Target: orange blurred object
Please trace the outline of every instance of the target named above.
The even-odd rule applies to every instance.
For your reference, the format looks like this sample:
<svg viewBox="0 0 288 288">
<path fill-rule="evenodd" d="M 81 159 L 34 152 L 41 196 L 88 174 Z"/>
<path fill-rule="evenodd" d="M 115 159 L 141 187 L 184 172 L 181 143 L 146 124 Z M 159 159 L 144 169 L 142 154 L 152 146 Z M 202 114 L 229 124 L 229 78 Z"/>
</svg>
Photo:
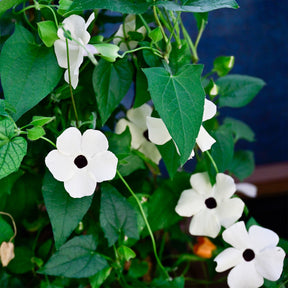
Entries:
<svg viewBox="0 0 288 288">
<path fill-rule="evenodd" d="M 217 248 L 207 237 L 199 236 L 201 237 L 197 237 L 197 243 L 193 246 L 193 250 L 194 254 L 203 258 L 207 258 L 207 259 L 212 257 L 212 252 Z"/>
</svg>

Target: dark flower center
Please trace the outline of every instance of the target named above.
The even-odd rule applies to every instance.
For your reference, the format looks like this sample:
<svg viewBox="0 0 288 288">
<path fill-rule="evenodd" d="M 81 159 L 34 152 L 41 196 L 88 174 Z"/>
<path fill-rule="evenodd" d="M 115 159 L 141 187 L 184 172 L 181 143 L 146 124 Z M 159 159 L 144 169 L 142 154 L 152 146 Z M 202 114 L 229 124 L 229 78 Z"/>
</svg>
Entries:
<svg viewBox="0 0 288 288">
<path fill-rule="evenodd" d="M 253 250 L 251 249 L 246 249 L 243 253 L 242 255 L 244 259 L 248 262 L 253 260 L 255 258 L 255 254 Z"/>
<path fill-rule="evenodd" d="M 143 133 L 144 138 L 148 141 L 150 142 L 149 138 L 148 137 L 148 130 L 145 130 Z"/>
<path fill-rule="evenodd" d="M 205 200 L 206 207 L 210 209 L 213 209 L 217 207 L 217 203 L 215 199 L 212 197 L 208 198 Z"/>
<path fill-rule="evenodd" d="M 74 164 L 80 169 L 85 167 L 86 165 L 87 167 L 88 162 L 85 156 L 81 155 L 77 156 L 74 160 Z"/>
</svg>

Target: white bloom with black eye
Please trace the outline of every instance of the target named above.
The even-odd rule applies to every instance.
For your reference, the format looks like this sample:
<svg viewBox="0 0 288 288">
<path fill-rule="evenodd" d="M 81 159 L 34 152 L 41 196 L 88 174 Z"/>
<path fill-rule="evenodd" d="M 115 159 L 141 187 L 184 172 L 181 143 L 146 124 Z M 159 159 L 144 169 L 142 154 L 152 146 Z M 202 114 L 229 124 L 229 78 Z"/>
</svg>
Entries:
<svg viewBox="0 0 288 288">
<path fill-rule="evenodd" d="M 222 272 L 231 269 L 228 275 L 227 281 L 230 288 L 257 288 L 262 286 L 264 282 L 264 278 L 274 282 L 280 278 L 283 268 L 283 263 L 285 256 L 285 252 L 281 247 L 277 247 L 279 240 L 278 234 L 268 229 L 255 225 L 251 226 L 247 232 L 244 222 L 240 222 L 236 223 L 224 231 L 222 235 L 224 240 L 228 243 L 233 246 L 224 250 L 214 259 L 217 263 L 216 272 Z"/>
<path fill-rule="evenodd" d="M 189 226 L 189 231 L 192 235 L 207 236 L 214 238 L 220 233 L 221 226 L 228 227 L 237 221 L 242 215 L 244 207 L 244 202 L 238 198 L 231 198 L 236 191 L 236 187 L 233 178 L 222 173 L 218 173 L 216 177 L 216 182 L 213 186 L 211 185 L 208 173 L 204 172 L 205 173 L 198 173 L 191 176 L 190 181 L 192 189 L 184 190 L 182 193 L 175 209 L 180 216 L 189 217 L 193 216 Z"/>
<path fill-rule="evenodd" d="M 148 137 L 151 142 L 157 145 L 162 145 L 166 143 L 172 139 L 172 138 L 167 129 L 162 119 L 148 116 L 146 119 L 148 130 Z M 201 125 L 198 135 L 196 139 L 196 142 L 202 152 L 209 150 L 216 141 L 213 137 L 211 137 L 204 127 Z M 215 115 L 217 110 L 216 106 L 212 101 L 205 99 L 203 116 L 202 123 L 211 118 Z M 189 158 L 190 159 L 195 155 L 194 150 L 193 149 Z M 177 150 L 179 154 L 179 151 L 176 145 Z"/>
<path fill-rule="evenodd" d="M 155 163 L 159 163 L 161 156 L 156 146 L 147 139 L 147 132 L 146 117 L 151 115 L 152 111 L 152 107 L 147 104 L 143 104 L 142 106 L 136 108 L 132 108 L 128 110 L 126 115 L 128 120 L 123 118 L 119 120 L 115 127 L 115 133 L 120 134 L 125 131 L 128 126 L 131 134 L 131 147 L 136 150 L 138 150 Z"/>
<path fill-rule="evenodd" d="M 59 66 L 66 69 L 64 76 L 65 81 L 69 83 L 68 65 L 67 56 L 67 50 L 65 32 L 70 34 L 72 40 L 69 38 L 68 43 L 69 58 L 70 68 L 71 84 L 74 89 L 78 86 L 79 70 L 85 56 L 88 56 L 89 53 L 93 55 L 98 53 L 97 49 L 92 45 L 88 44 L 90 39 L 90 35 L 87 30 L 87 29 L 96 16 L 92 13 L 86 23 L 82 17 L 78 15 L 72 15 L 68 17 L 63 21 L 62 26 L 58 29 L 57 34 L 59 38 L 54 43 L 54 48 L 57 59 Z"/>
<path fill-rule="evenodd" d="M 143 39 L 147 31 L 146 30 L 144 26 L 143 26 L 136 30 L 136 18 L 135 14 L 129 14 L 125 19 L 123 24 L 120 25 L 118 30 L 114 36 L 113 43 L 117 45 L 119 45 L 121 51 L 125 51 L 129 50 L 134 49 L 138 46 L 138 41 L 132 40 L 129 39 L 129 32 L 137 32 L 143 35 Z"/>
<path fill-rule="evenodd" d="M 108 151 L 108 141 L 106 137 L 101 131 L 89 129 L 85 131 L 82 136 L 81 133 L 76 127 L 70 127 L 63 132 L 57 139 L 56 144 L 57 149 L 50 151 L 45 159 L 45 163 L 48 168 L 56 180 L 63 182 L 65 189 L 72 198 L 79 198 L 91 195 L 94 193 L 97 183 L 113 179 L 115 176 L 117 167 L 118 159 L 112 152 Z"/>
</svg>

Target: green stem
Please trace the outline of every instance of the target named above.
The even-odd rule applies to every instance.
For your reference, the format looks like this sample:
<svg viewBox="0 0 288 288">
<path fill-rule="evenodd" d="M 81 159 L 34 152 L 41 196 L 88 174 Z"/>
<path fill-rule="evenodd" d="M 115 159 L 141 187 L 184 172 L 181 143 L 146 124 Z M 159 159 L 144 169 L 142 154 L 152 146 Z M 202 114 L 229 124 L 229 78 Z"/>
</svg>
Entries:
<svg viewBox="0 0 288 288">
<path fill-rule="evenodd" d="M 0 211 L 0 214 L 3 215 L 8 216 L 11 220 L 13 225 L 14 235 L 10 238 L 9 242 L 13 242 L 11 241 L 16 237 L 17 233 L 17 228 L 14 220 L 12 216 L 11 215 L 11 214 L 4 212 Z"/>
<path fill-rule="evenodd" d="M 176 19 L 173 13 L 172 15 L 172 11 L 171 14 L 173 17 L 173 27 L 169 38 L 168 41 L 170 43 L 173 36 L 174 36 L 175 40 L 177 44 L 177 47 L 181 47 L 181 41 L 179 37 L 179 33 L 176 34 L 176 30 L 178 33 L 179 29 L 179 22 L 181 15 L 180 11 L 179 14 L 178 12 Z M 168 14 L 167 17 L 169 17 Z"/>
<path fill-rule="evenodd" d="M 43 136 L 39 138 L 49 143 L 55 148 L 57 148 L 55 144 L 49 139 Z"/>
<path fill-rule="evenodd" d="M 217 166 L 214 160 L 209 151 L 205 151 L 206 154 L 209 158 L 217 174 L 219 173 L 218 167 Z"/>
<path fill-rule="evenodd" d="M 126 55 L 127 54 L 139 51 L 139 50 L 143 50 L 145 49 L 150 50 L 156 55 L 159 57 L 163 58 L 163 55 L 160 54 L 158 50 L 151 47 L 149 47 L 143 46 L 145 47 L 140 47 L 130 50 L 126 51 L 121 55 L 119 55 L 120 58 L 124 58 Z"/>
<path fill-rule="evenodd" d="M 197 48 L 203 33 L 205 28 L 205 20 L 202 19 L 201 26 L 196 39 L 195 44 L 195 48 L 197 52 Z"/>
<path fill-rule="evenodd" d="M 68 75 L 69 83 L 70 93 L 72 104 L 74 111 L 76 123 L 77 128 L 79 127 L 79 123 L 77 111 L 74 97 L 71 83 L 71 79 L 70 64 L 69 53 L 68 40 L 69 39 L 65 38 L 66 43 L 67 59 L 68 71 Z"/>
<path fill-rule="evenodd" d="M 157 263 L 168 280 L 170 277 L 169 275 L 162 264 L 158 256 L 155 239 L 149 223 L 146 216 L 140 201 L 129 185 L 126 181 L 122 176 L 118 170 L 117 169 L 117 174 L 118 176 L 124 184 L 133 197 L 135 199 L 146 226 L 150 236 L 153 248 L 154 255 L 157 262 Z"/>
<path fill-rule="evenodd" d="M 148 24 L 144 18 L 141 14 L 138 14 L 139 17 L 146 29 L 148 34 L 152 31 L 151 30 Z"/>
</svg>

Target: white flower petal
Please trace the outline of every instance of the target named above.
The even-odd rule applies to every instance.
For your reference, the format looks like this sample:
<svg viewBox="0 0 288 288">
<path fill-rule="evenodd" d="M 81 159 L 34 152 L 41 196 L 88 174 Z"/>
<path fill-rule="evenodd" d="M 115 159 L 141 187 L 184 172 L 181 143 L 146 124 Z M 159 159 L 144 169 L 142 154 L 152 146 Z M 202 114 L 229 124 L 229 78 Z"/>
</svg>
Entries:
<svg viewBox="0 0 288 288">
<path fill-rule="evenodd" d="M 68 192 L 71 197 L 76 198 L 80 198 L 85 196 L 89 196 L 93 194 L 95 190 L 97 184 L 95 180 L 88 174 L 86 169 L 84 170 L 78 170 L 73 176 L 70 180 L 64 182 L 64 186 L 66 191 Z"/>
<path fill-rule="evenodd" d="M 125 31 L 126 33 L 130 31 L 135 31 L 136 29 L 136 15 L 134 14 L 130 14 L 125 18 L 124 23 L 125 27 Z"/>
<path fill-rule="evenodd" d="M 81 133 L 78 129 L 74 127 L 71 127 L 67 129 L 57 138 L 56 142 L 56 146 L 59 151 L 65 155 L 69 155 L 74 156 L 79 154 L 81 150 Z"/>
<path fill-rule="evenodd" d="M 239 264 L 243 261 L 242 252 L 235 248 L 230 247 L 230 248 L 225 249 L 224 251 L 217 255 L 214 261 L 217 262 L 216 271 L 218 272 L 222 272 L 227 270 Z"/>
<path fill-rule="evenodd" d="M 157 145 L 162 145 L 166 143 L 170 140 L 172 139 L 162 119 L 148 116 L 146 118 L 146 122 L 148 130 L 148 137 L 151 142 Z"/>
<path fill-rule="evenodd" d="M 76 172 L 76 167 L 74 164 L 74 157 L 72 156 L 68 156 L 61 153 L 57 150 L 53 150 L 48 153 L 48 154 L 45 159 L 45 163 L 49 170 L 52 174 L 55 179 L 59 181 L 65 181 L 71 178 Z"/>
<path fill-rule="evenodd" d="M 211 195 L 210 194 L 212 190 L 212 187 L 210 181 L 209 176 L 207 172 L 203 172 L 205 173 L 197 173 L 192 175 L 190 179 L 190 181 L 192 188 L 200 194 L 204 195 L 207 194 Z"/>
<path fill-rule="evenodd" d="M 250 262 L 243 262 L 240 264 L 236 266 L 229 272 L 227 280 L 229 287 L 234 288 L 257 288 L 262 286 L 264 282 L 264 278 L 260 276 L 255 269 L 255 266 L 253 261 Z"/>
<path fill-rule="evenodd" d="M 221 227 L 221 226 L 216 216 L 215 217 L 214 209 L 204 209 L 195 215 L 194 215 L 190 223 L 189 230 L 190 234 L 200 236 L 206 236 L 214 238 L 219 234 Z"/>
<path fill-rule="evenodd" d="M 215 116 L 217 109 L 216 105 L 211 101 L 205 98 L 204 107 L 204 109 L 202 121 L 203 122 L 209 119 L 210 119 Z"/>
<path fill-rule="evenodd" d="M 242 251 L 249 247 L 251 247 L 251 242 L 247 231 L 245 225 L 243 221 L 241 221 L 234 224 L 225 230 L 222 234 L 224 241 L 228 243 L 234 247 Z"/>
<path fill-rule="evenodd" d="M 257 249 L 260 253 L 262 249 L 275 247 L 278 243 L 279 242 L 279 238 L 277 234 L 273 231 L 269 229 L 255 225 L 254 225 L 249 228 L 249 229 L 248 233 L 253 246 L 253 249 Z"/>
<path fill-rule="evenodd" d="M 116 156 L 111 152 L 109 151 L 105 151 L 94 156 L 89 162 L 88 167 L 88 171 L 93 174 L 97 182 L 101 182 L 109 180 L 111 180 L 115 177 L 117 166 L 118 160 Z"/>
<path fill-rule="evenodd" d="M 90 38 L 90 36 L 88 32 L 86 31 L 85 22 L 84 18 L 78 15 L 72 15 L 63 20 L 64 29 L 70 31 L 72 38 L 76 39 L 77 40 L 81 39 L 85 45 L 89 42 Z"/>
<path fill-rule="evenodd" d="M 63 68 L 68 68 L 67 59 L 66 42 L 62 40 L 58 39 L 54 42 L 54 49 L 56 56 L 57 61 L 59 66 Z"/>
<path fill-rule="evenodd" d="M 228 199 L 229 198 L 234 194 L 236 190 L 236 186 L 232 177 L 228 175 L 222 173 L 218 173 L 216 177 L 216 183 L 214 186 L 215 194 L 215 198 L 216 196 L 218 200 Z"/>
<path fill-rule="evenodd" d="M 147 130 L 146 119 L 146 117 L 151 115 L 152 111 L 152 107 L 151 106 L 147 104 L 144 104 L 139 107 L 135 108 L 132 108 L 127 111 L 127 118 L 138 127 L 142 129 L 143 129 L 143 131 Z"/>
<path fill-rule="evenodd" d="M 243 212 L 244 208 L 244 203 L 241 199 L 237 198 L 232 198 L 234 199 L 229 199 L 223 202 L 216 208 L 216 212 L 221 225 L 227 228 L 237 221 L 241 216 Z"/>
<path fill-rule="evenodd" d="M 194 215 L 199 212 L 199 211 L 205 207 L 203 197 L 202 197 L 196 192 L 192 189 L 188 189 L 190 190 L 184 190 L 181 195 L 175 208 L 176 214 L 177 212 L 180 216 L 189 217 L 190 217 Z"/>
<path fill-rule="evenodd" d="M 211 136 L 210 135 L 203 126 L 200 126 L 200 129 L 198 135 L 196 139 L 196 142 L 202 152 L 204 152 L 211 149 L 212 145 L 217 141 Z"/>
<path fill-rule="evenodd" d="M 99 54 L 99 52 L 96 48 L 96 47 L 90 44 L 87 44 L 85 47 L 87 51 L 84 50 L 83 56 L 88 56 L 87 50 L 90 54 L 94 55 L 95 54 Z"/>
<path fill-rule="evenodd" d="M 98 130 L 89 129 L 84 132 L 84 133 L 82 137 L 81 148 L 82 151 L 85 156 L 87 155 L 87 156 L 91 157 L 101 152 L 107 151 L 109 146 L 108 141 L 106 137 L 102 132 Z"/>
<path fill-rule="evenodd" d="M 255 265 L 256 269 L 259 274 L 265 278 L 271 281 L 275 281 L 279 279 L 282 273 L 283 268 L 283 264 L 285 256 L 285 253 L 283 249 L 279 247 L 275 247 L 273 248 L 267 249 L 257 255 L 256 254 Z"/>
<path fill-rule="evenodd" d="M 249 197 L 254 198 L 257 196 L 257 186 L 254 185 L 250 183 L 238 183 L 237 182 L 236 187 L 237 192 L 239 192 Z"/>
<path fill-rule="evenodd" d="M 85 24 L 85 29 L 87 30 L 90 25 L 95 18 L 95 16 L 94 12 L 92 12 L 87 21 Z"/>
<path fill-rule="evenodd" d="M 162 157 L 157 148 L 154 144 L 149 142 L 148 142 L 144 137 L 145 141 L 143 139 L 143 142 L 138 150 L 142 153 L 148 158 L 154 162 L 154 163 L 159 164 L 160 161 Z"/>
</svg>

